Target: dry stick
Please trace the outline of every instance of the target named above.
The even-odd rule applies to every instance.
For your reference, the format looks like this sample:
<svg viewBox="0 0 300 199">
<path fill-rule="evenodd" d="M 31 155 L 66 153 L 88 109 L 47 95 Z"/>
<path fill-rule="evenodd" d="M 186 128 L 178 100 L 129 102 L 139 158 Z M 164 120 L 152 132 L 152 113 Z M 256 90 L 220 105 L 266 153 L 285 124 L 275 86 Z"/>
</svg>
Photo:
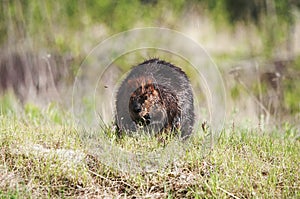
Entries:
<svg viewBox="0 0 300 199">
<path fill-rule="evenodd" d="M 96 176 L 101 178 L 102 179 L 106 180 L 107 181 L 111 181 L 109 182 L 113 181 L 97 173 L 90 170 L 88 170 L 89 172 Z M 132 186 L 124 181 L 114 181 L 116 182 L 120 182 L 124 184 L 124 185 L 128 185 L 127 186 L 132 188 Z"/>
<path fill-rule="evenodd" d="M 270 115 L 269 111 L 266 110 L 270 110 L 269 107 L 267 109 L 262 103 L 262 94 L 261 81 L 259 75 L 256 76 L 257 78 L 258 87 L 259 91 L 259 95 L 258 100 L 261 105 L 263 105 L 262 109 L 263 108 L 266 108 L 263 110 L 265 110 L 267 114 L 266 121 L 268 123 L 269 123 L 269 119 Z M 262 128 L 262 124 L 260 124 L 264 121 L 261 121 L 261 115 L 259 115 L 259 127 L 260 131 Z M 258 64 L 255 60 L 255 65 L 256 73 L 259 74 L 259 71 Z M 250 93 L 248 90 L 247 92 L 250 94 Z M 257 97 L 254 98 L 257 99 Z M 259 112 L 260 114 L 260 111 Z"/>
<path fill-rule="evenodd" d="M 51 66 L 48 59 L 46 58 L 48 57 L 42 57 L 42 59 L 44 59 L 48 68 L 50 75 L 49 73 L 51 80 L 50 78 L 50 83 L 51 85 L 54 89 L 56 95 L 59 99 L 60 103 L 62 100 L 60 98 L 60 97 L 57 87 L 56 87 L 54 79 L 53 74 L 51 67 Z"/>
<path fill-rule="evenodd" d="M 231 193 L 220 187 L 218 187 L 216 188 L 222 191 L 232 197 L 236 199 L 240 199 L 240 198 Z"/>
<path fill-rule="evenodd" d="M 256 76 L 257 78 L 258 87 L 259 91 L 259 98 L 258 96 L 259 102 L 262 102 L 262 94 L 261 81 L 259 75 Z M 257 62 L 255 60 L 255 65 L 256 73 L 259 74 L 259 70 Z M 259 114 L 259 123 L 261 126 L 261 117 Z M 267 118 L 267 122 L 268 120 L 270 118 Z M 250 92 L 248 91 L 247 91 L 248 93 Z"/>
<path fill-rule="evenodd" d="M 267 114 L 267 121 L 269 120 L 270 114 L 270 113 L 267 109 L 259 100 L 258 98 L 257 100 L 257 96 L 256 98 L 247 87 L 241 80 L 237 79 L 238 83 L 239 83 L 243 86 L 246 91 L 253 99 Z"/>
<path fill-rule="evenodd" d="M 109 179 L 97 173 L 90 170 L 88 170 L 89 172 L 96 176 L 101 178 L 102 179 L 106 180 L 107 181 L 111 181 Z"/>
<path fill-rule="evenodd" d="M 213 198 L 217 198 L 215 194 L 213 194 L 213 192 L 211 188 L 205 180 L 204 183 L 209 190 L 213 197 Z"/>
</svg>

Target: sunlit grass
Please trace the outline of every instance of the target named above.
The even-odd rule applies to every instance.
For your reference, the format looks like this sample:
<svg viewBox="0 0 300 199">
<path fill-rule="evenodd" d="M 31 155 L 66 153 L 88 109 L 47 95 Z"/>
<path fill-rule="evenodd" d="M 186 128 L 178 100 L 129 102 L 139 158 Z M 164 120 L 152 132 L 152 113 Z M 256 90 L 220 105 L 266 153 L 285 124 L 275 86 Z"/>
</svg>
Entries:
<svg viewBox="0 0 300 199">
<path fill-rule="evenodd" d="M 53 198 L 86 196 L 87 197 L 111 197 L 115 196 L 132 197 L 161 197 L 180 198 L 184 197 L 201 198 L 205 197 L 226 198 L 232 197 L 237 198 L 249 197 L 268 198 L 299 198 L 300 194 L 300 158 L 299 130 L 290 125 L 285 125 L 285 128 L 269 133 L 240 128 L 224 130 L 214 148 L 208 153 L 204 153 L 202 146 L 203 138 L 200 131 L 191 139 L 190 144 L 186 149 L 184 154 L 165 165 L 154 170 L 146 170 L 139 172 L 120 171 L 112 165 L 104 164 L 102 159 L 95 153 L 88 147 L 95 145 L 90 145 L 80 138 L 80 132 L 65 114 L 61 114 L 53 105 L 47 109 L 40 109 L 29 104 L 23 114 L 9 113 L 0 115 L 0 149 L 0 197 L 49 197 Z M 164 145 L 155 137 L 146 136 L 134 137 L 125 136 L 120 140 L 110 132 L 99 132 L 99 135 L 108 134 L 108 142 L 123 150 L 138 154 L 143 152 L 147 154 L 160 149 L 162 150 L 169 145 Z"/>
</svg>

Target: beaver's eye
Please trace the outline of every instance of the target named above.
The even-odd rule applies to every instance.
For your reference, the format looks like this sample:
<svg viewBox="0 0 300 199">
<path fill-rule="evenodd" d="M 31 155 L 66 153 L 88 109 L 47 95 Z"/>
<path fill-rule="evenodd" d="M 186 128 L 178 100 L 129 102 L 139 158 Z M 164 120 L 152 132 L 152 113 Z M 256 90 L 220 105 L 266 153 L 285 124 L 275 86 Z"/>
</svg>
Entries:
<svg viewBox="0 0 300 199">
<path fill-rule="evenodd" d="M 144 101 L 148 99 L 148 96 L 146 94 L 143 99 L 144 99 Z"/>
</svg>

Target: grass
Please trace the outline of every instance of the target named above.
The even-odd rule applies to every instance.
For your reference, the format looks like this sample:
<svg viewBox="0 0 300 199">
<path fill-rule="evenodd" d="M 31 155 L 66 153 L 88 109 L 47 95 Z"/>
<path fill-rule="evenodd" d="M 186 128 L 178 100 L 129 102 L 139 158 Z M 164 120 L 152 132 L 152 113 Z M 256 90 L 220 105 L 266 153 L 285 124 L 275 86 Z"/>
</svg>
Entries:
<svg viewBox="0 0 300 199">
<path fill-rule="evenodd" d="M 226 129 L 221 135 L 219 140 L 211 151 L 203 156 L 202 144 L 203 138 L 199 132 L 191 139 L 190 144 L 181 156 L 173 159 L 157 169 L 153 170 L 144 170 L 137 172 L 120 171 L 113 165 L 103 164 L 103 158 L 88 148 L 96 145 L 89 145 L 82 139 L 78 130 L 70 121 L 62 119 L 68 114 L 58 114 L 59 110 L 53 106 L 42 111 L 32 105 L 26 107 L 24 113 L 20 114 L 9 112 L 0 115 L 0 198 L 38 198 L 101 197 L 178 198 L 300 198 L 300 142 L 298 136 L 299 130 L 287 124 L 283 130 L 276 130 L 270 133 L 247 129 Z M 118 140 L 110 134 L 108 142 L 126 151 L 147 152 L 163 149 L 169 145 L 164 146 L 157 142 L 157 139 L 145 136 L 137 137 L 128 137 Z M 109 132 L 98 132 L 99 136 Z M 171 150 L 171 154 L 180 150 Z M 112 150 L 108 153 L 115 154 Z M 102 143 L 100 138 L 98 145 Z"/>
<path fill-rule="evenodd" d="M 22 111 L 15 111 L 15 106 L 8 97 L 0 101 L 0 198 L 59 198 L 82 197 L 91 198 L 95 197 L 182 198 L 300 198 L 300 149 L 299 130 L 288 124 L 272 132 L 262 132 L 256 129 L 248 129 L 235 123 L 236 129 L 226 127 L 219 140 L 209 153 L 204 153 L 202 145 L 203 136 L 201 131 L 197 131 L 186 150 L 181 150 L 180 144 L 175 142 L 175 148 L 162 145 L 154 138 L 144 136 L 138 137 L 125 137 L 119 141 L 109 130 L 93 133 L 88 131 L 84 133 L 78 130 L 70 119 L 70 114 L 61 112 L 54 104 L 43 110 L 32 104 L 27 104 Z M 160 1 L 156 4 L 141 5 L 139 1 L 129 4 L 125 2 L 117 4 L 114 2 L 102 1 L 98 4 L 67 2 L 41 2 L 35 1 L 23 4 L 19 1 L 0 3 L 0 25 L 0 43 L 20 49 L 19 41 L 29 41 L 31 48 L 38 49 L 45 46 L 49 49 L 57 49 L 61 52 L 71 52 L 76 56 L 91 48 L 99 41 L 114 33 L 141 26 L 163 26 L 180 30 L 190 29 L 185 17 L 185 7 L 183 1 L 179 0 L 170 6 Z M 282 40 L 282 27 L 272 44 L 267 27 L 266 29 L 250 31 L 250 36 L 259 34 L 261 39 L 267 37 L 261 47 L 253 48 L 251 44 L 261 40 L 250 37 L 248 51 L 243 41 L 240 46 L 232 41 L 232 45 L 243 49 L 232 52 L 220 53 L 219 62 L 247 56 L 247 52 L 268 56 L 273 47 Z M 299 106 L 297 98 L 299 92 L 293 92 L 297 87 L 295 83 L 289 82 L 291 89 L 286 91 L 286 106 L 297 113 Z M 208 9 L 215 9 L 212 14 L 217 16 L 209 17 L 214 26 L 223 25 L 225 12 L 221 4 L 217 4 Z M 216 35 L 202 28 L 204 44 L 215 39 Z M 162 163 L 158 160 L 146 161 L 149 154 L 160 154 L 162 160 L 170 160 Z M 140 172 L 135 172 L 134 167 L 140 166 L 133 163 L 137 161 L 146 165 L 138 168 Z M 125 160 L 128 171 L 117 170 Z M 218 25 L 213 18 L 219 18 L 222 16 Z M 108 148 L 117 145 L 118 150 Z M 220 32 L 224 32 L 224 27 L 220 27 Z M 180 152 L 181 156 L 171 156 Z M 109 133 L 108 139 L 102 136 Z M 164 149 L 168 149 L 167 153 L 163 153 Z M 147 165 L 154 166 L 150 170 Z M 279 23 L 275 27 L 278 31 Z M 106 163 L 111 159 L 110 165 Z"/>
</svg>

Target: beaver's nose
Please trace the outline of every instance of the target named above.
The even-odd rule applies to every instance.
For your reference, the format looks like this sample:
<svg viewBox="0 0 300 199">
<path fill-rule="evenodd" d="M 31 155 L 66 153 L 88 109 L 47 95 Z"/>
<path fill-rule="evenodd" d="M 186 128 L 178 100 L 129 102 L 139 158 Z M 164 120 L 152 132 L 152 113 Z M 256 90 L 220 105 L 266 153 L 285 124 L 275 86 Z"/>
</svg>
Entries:
<svg viewBox="0 0 300 199">
<path fill-rule="evenodd" d="M 138 113 L 142 111 L 142 108 L 140 104 L 138 103 L 134 103 L 133 106 L 133 111 L 136 113 Z"/>
</svg>

